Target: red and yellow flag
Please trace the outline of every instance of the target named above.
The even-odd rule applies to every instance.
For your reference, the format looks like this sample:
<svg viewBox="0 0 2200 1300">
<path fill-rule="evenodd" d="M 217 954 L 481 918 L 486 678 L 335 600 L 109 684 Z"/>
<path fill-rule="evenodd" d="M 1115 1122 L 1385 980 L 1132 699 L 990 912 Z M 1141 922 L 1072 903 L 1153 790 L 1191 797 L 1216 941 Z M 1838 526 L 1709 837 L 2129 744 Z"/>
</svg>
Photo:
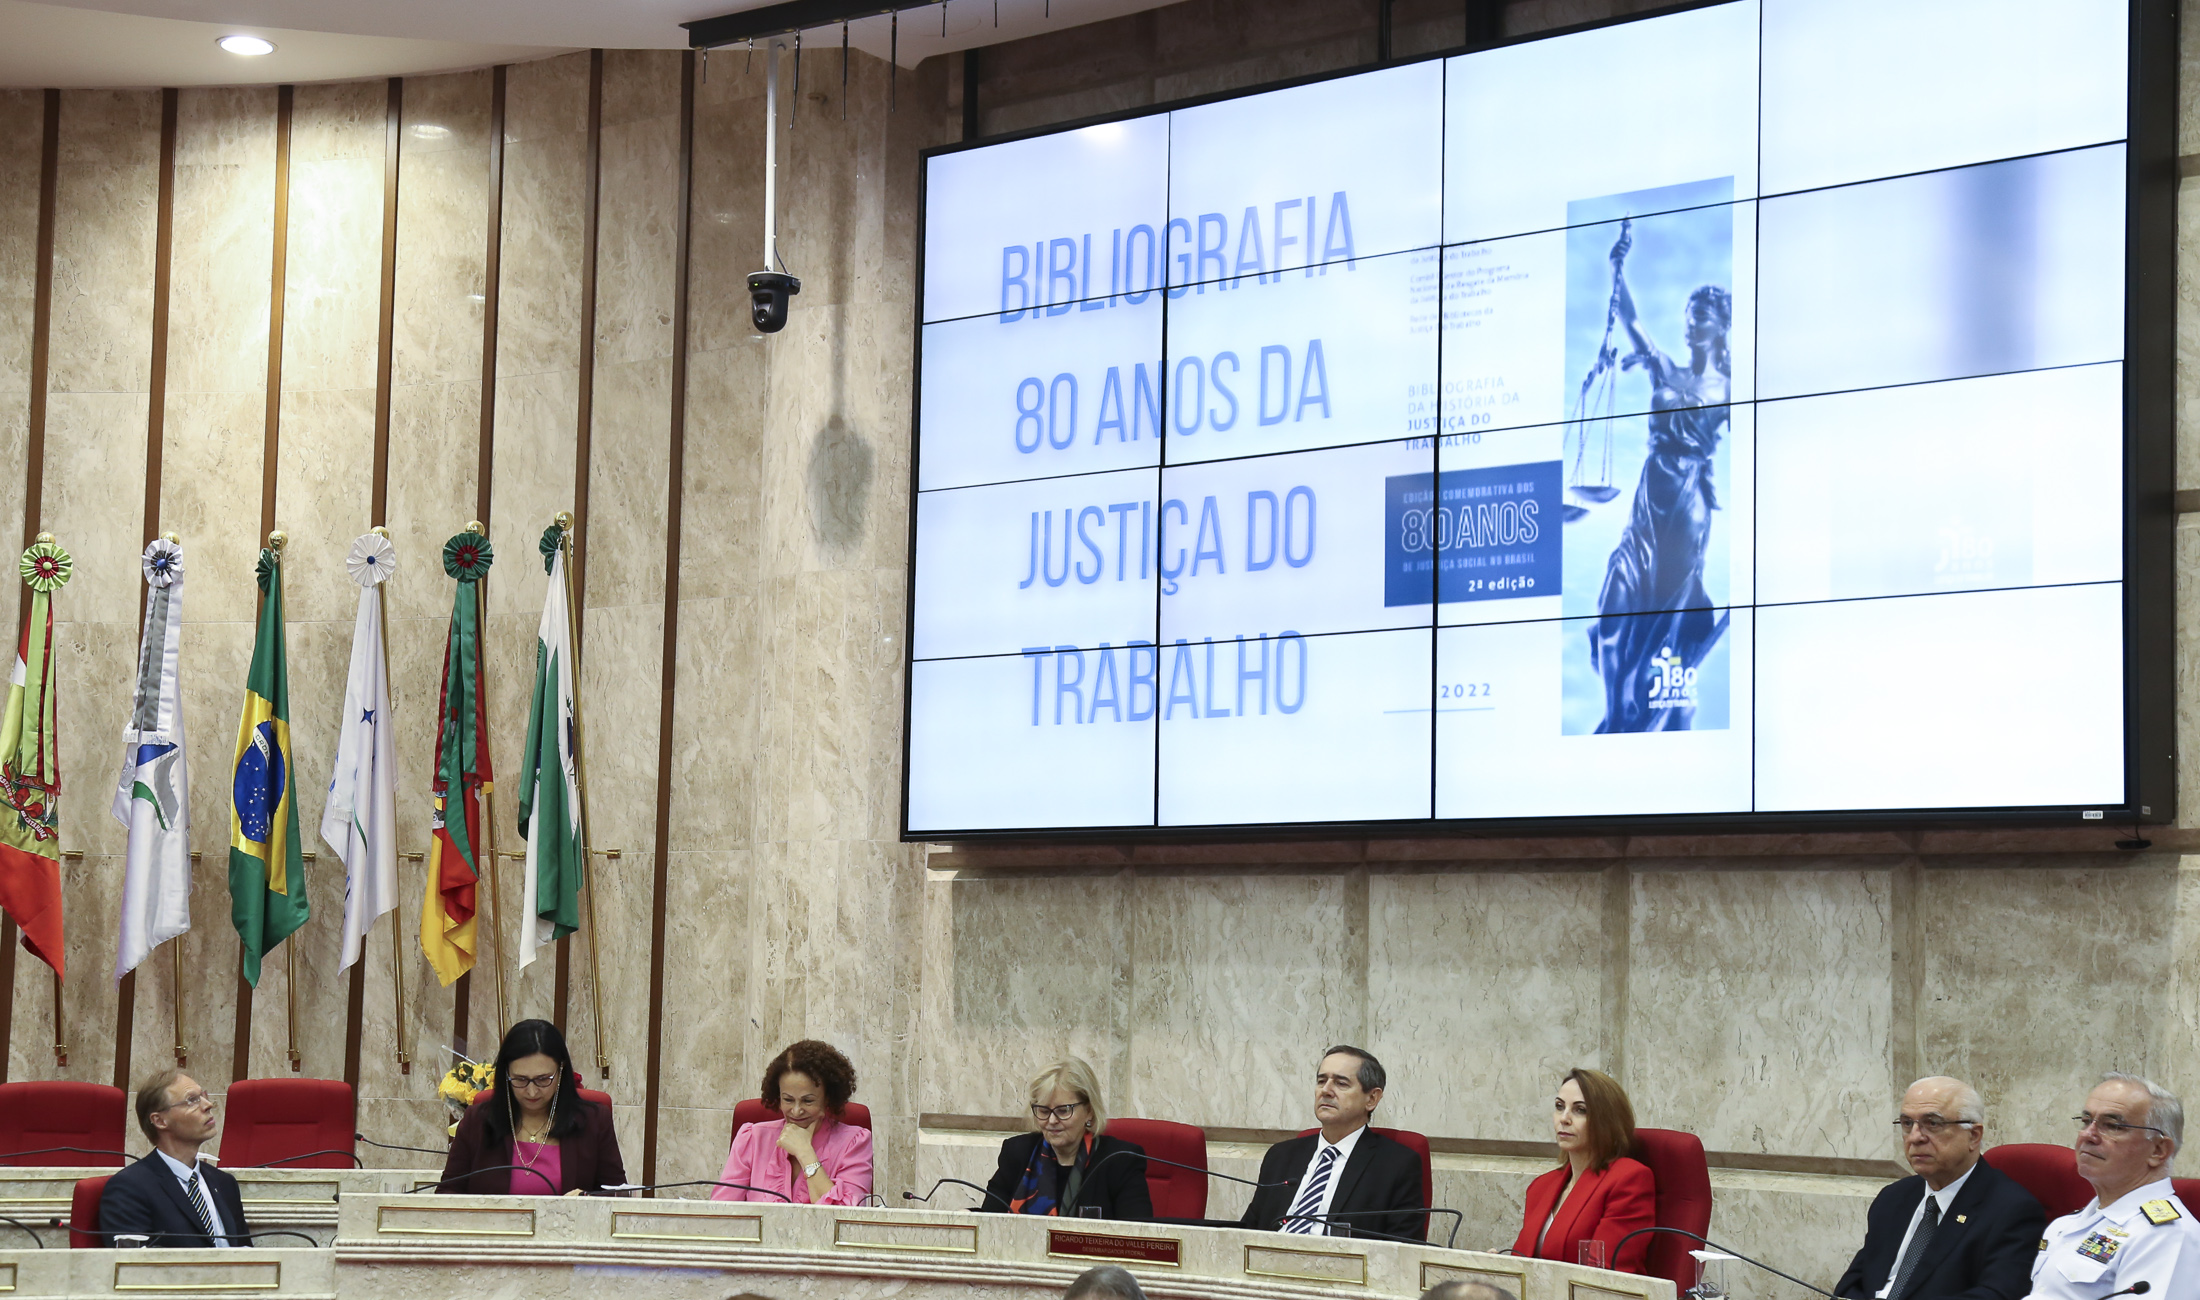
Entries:
<svg viewBox="0 0 2200 1300">
<path fill-rule="evenodd" d="M 56 704 L 51 595 L 70 579 L 71 558 L 44 533 L 24 554 L 19 567 L 31 593 L 0 725 L 0 846 L 0 910 L 21 929 L 23 945 L 60 975 L 64 973 L 63 908 L 59 863 L 57 802 L 61 782 L 55 740 Z"/>
<path fill-rule="evenodd" d="M 488 747 L 477 583 L 493 563 L 493 551 L 484 535 L 468 532 L 453 537 L 444 547 L 444 567 L 457 582 L 439 699 L 439 724 L 433 785 L 434 814 L 421 922 L 421 944 L 442 985 L 448 986 L 474 966 L 477 952 L 476 887 L 480 874 L 481 793 L 494 788 Z"/>
</svg>

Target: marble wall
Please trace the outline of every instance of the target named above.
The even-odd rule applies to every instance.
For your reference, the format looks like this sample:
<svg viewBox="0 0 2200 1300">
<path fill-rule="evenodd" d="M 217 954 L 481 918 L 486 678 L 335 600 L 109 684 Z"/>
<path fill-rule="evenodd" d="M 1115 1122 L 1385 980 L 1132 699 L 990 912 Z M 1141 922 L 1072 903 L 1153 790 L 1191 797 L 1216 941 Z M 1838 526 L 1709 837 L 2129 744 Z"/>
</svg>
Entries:
<svg viewBox="0 0 2200 1300">
<path fill-rule="evenodd" d="M 1951 856 L 1887 835 L 1804 854 L 1705 838 L 1553 860 L 1529 844 L 1379 861 L 1350 846 L 1290 845 L 1250 857 L 1184 845 L 1131 860 L 1101 849 L 1051 870 L 901 844 L 897 835 L 916 153 L 955 138 L 961 77 L 952 59 L 899 73 L 858 54 L 846 84 L 815 49 L 781 146 L 782 256 L 805 286 L 785 333 L 753 334 L 740 281 L 759 258 L 764 67 L 729 50 L 696 69 L 685 422 L 674 429 L 682 57 L 612 50 L 601 57 L 597 273 L 585 280 L 591 56 L 578 54 L 506 70 L 497 280 L 489 281 L 493 72 L 408 79 L 402 89 L 385 519 L 404 565 L 389 593 L 406 852 L 425 849 L 436 680 L 452 597 L 438 550 L 470 518 L 486 521 L 499 558 L 486 590 L 497 811 L 508 828 L 541 600 L 540 531 L 585 492 L 583 625 L 590 795 L 601 950 L 573 940 L 568 1025 L 583 1070 L 613 1093 L 631 1177 L 704 1178 L 717 1171 L 733 1107 L 787 1040 L 823 1036 L 849 1051 L 877 1125 L 883 1193 L 986 1173 L 1029 1074 L 1064 1052 L 1095 1064 L 1113 1110 L 1215 1126 L 1215 1168 L 1252 1174 L 1267 1133 L 1307 1123 L 1312 1056 L 1332 1040 L 1361 1042 L 1391 1067 L 1385 1119 L 1438 1137 L 1438 1200 L 1466 1213 L 1463 1245 L 1509 1242 L 1557 1074 L 1579 1063 L 1621 1074 L 1646 1125 L 1695 1131 L 1719 1157 L 1714 1236 L 1826 1279 L 1843 1264 L 1895 1147 L 1886 1120 L 1910 1077 L 1951 1070 L 1986 1091 L 1994 1140 L 2057 1141 L 2088 1074 L 2114 1065 L 2200 1088 L 2200 860 L 2161 853 Z M 69 1065 L 54 1064 L 46 970 L 18 956 L 8 1077 L 115 1077 L 114 894 L 123 836 L 103 807 L 135 644 L 147 463 L 161 94 L 64 92 L 42 517 L 79 559 L 62 603 Z M 190 548 L 186 682 L 200 864 L 180 1026 L 202 1081 L 226 1090 L 234 1051 L 236 941 L 226 919 L 226 774 L 252 626 L 265 456 L 278 97 L 266 89 L 180 93 L 159 519 Z M 298 87 L 292 123 L 274 518 L 292 536 L 286 597 L 300 789 L 326 787 L 356 598 L 339 558 L 373 518 L 387 83 Z M 1360 62 L 1373 53 L 1366 5 L 1296 0 L 1285 22 L 1242 0 L 1194 1 L 984 53 L 980 121 L 998 130 Z M 432 1146 L 455 1007 L 416 949 L 421 864 L 405 861 L 401 909 L 369 937 L 361 1037 L 361 1127 L 382 1140 Z M 0 91 L 0 466 L 24 463 L 42 96 Z M 308 870 L 317 915 L 297 941 L 302 1072 L 342 1073 L 349 975 L 337 970 L 343 882 L 325 851 Z M 139 975 L 127 1077 L 168 1060 L 175 972 L 165 950 Z M 287 961 L 263 977 L 248 1028 L 252 1074 L 285 1073 Z M 655 1143 L 647 1141 L 652 921 L 661 853 L 665 920 Z M 2200 523 L 2179 532 L 2181 663 L 2200 645 Z M 505 1018 L 555 1013 L 550 954 L 505 986 Z M 1455 9 L 1399 4 L 1401 51 L 1446 44 Z M 471 982 L 466 1049 L 488 1051 L 500 1011 L 487 964 Z M 1627 7 L 1581 0 L 1524 0 L 1507 11 L 1516 30 Z M 2187 326 L 2182 411 L 2200 417 L 2200 330 Z M 22 476 L 0 473 L 0 538 L 23 525 Z M 2183 291 L 2200 295 L 2200 229 L 2185 226 Z M 2185 437 L 2180 486 L 2200 488 L 2200 438 Z M 2200 674 L 2185 671 L 2181 719 L 2200 726 Z M 484 313 L 493 288 L 499 321 L 484 390 Z M 495 896 L 516 905 L 519 864 L 503 858 Z M 1210 1212 L 1235 1212 L 1242 1191 L 1218 1182 Z M 398 1069 L 400 1023 L 419 1063 Z M 584 374 L 593 401 L 579 455 Z"/>
</svg>

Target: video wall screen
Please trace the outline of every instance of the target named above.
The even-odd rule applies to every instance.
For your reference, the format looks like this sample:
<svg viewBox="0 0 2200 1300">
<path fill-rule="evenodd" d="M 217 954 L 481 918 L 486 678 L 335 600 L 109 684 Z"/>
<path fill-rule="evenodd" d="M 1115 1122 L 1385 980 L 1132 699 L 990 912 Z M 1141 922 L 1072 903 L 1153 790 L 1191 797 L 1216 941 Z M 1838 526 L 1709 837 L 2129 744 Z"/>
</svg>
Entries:
<svg viewBox="0 0 2200 1300">
<path fill-rule="evenodd" d="M 2118 806 L 2125 798 L 2127 0 L 1737 0 L 930 156 L 926 159 L 904 833 L 933 838 L 984 832 Z"/>
</svg>

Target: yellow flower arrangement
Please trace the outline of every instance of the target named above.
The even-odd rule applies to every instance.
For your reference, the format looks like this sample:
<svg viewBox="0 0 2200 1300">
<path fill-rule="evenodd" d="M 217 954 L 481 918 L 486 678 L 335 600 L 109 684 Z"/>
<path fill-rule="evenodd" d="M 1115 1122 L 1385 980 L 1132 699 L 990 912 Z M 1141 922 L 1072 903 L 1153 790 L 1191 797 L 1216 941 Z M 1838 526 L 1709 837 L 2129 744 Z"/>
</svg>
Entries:
<svg viewBox="0 0 2200 1300">
<path fill-rule="evenodd" d="M 494 1087 L 494 1069 L 492 1065 L 473 1062 L 462 1058 L 444 1075 L 437 1088 L 437 1096 L 445 1102 L 451 1117 L 447 1132 L 454 1137 L 459 1122 L 480 1093 Z"/>
</svg>

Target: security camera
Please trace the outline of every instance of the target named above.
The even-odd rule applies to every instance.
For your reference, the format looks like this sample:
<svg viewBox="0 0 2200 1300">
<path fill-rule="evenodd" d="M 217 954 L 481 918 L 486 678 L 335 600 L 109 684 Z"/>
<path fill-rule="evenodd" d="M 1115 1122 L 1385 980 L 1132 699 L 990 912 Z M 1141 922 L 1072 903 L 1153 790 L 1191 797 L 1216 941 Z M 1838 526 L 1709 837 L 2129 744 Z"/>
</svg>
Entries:
<svg viewBox="0 0 2200 1300">
<path fill-rule="evenodd" d="M 781 272 L 764 271 L 750 274 L 747 282 L 752 302 L 751 309 L 752 323 L 759 332 L 768 334 L 782 330 L 787 322 L 791 297 L 800 292 L 801 286 L 798 277 Z"/>
</svg>

